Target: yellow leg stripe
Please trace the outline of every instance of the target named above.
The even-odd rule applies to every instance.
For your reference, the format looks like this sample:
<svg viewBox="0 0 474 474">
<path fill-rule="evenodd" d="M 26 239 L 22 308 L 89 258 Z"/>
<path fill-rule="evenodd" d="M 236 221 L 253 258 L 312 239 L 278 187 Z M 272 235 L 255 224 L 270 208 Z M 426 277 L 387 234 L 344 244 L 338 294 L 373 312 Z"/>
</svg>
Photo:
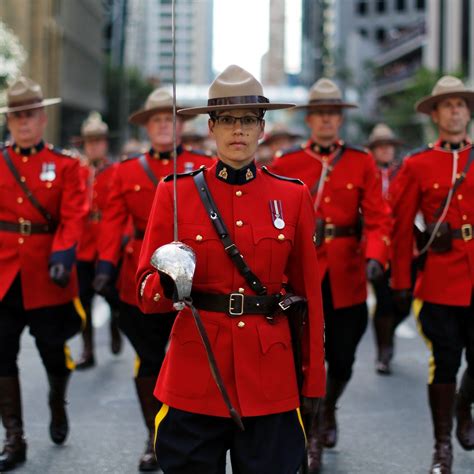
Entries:
<svg viewBox="0 0 474 474">
<path fill-rule="evenodd" d="M 79 298 L 77 297 L 73 299 L 73 303 L 76 311 L 77 313 L 80 317 L 82 321 L 81 325 L 81 329 L 82 331 L 85 329 L 87 320 L 86 313 L 82 304 Z"/>
<path fill-rule="evenodd" d="M 76 367 L 75 363 L 71 355 L 71 352 L 69 346 L 65 344 L 64 347 L 65 360 L 66 366 L 70 371 L 74 371 Z"/>
<path fill-rule="evenodd" d="M 141 365 L 141 361 L 138 355 L 135 356 L 134 369 L 134 377 L 137 378 L 139 370 Z"/>
<path fill-rule="evenodd" d="M 435 370 L 436 369 L 435 360 L 433 353 L 433 349 L 431 341 L 427 337 L 424 333 L 422 327 L 419 317 L 423 305 L 423 301 L 419 299 L 414 299 L 413 306 L 416 324 L 417 329 L 422 338 L 427 346 L 430 352 L 429 363 L 428 384 L 431 384 L 433 382 Z"/>
<path fill-rule="evenodd" d="M 298 420 L 301 426 L 305 440 L 305 446 L 307 443 L 307 437 L 302 418 L 300 410 L 300 408 L 296 408 Z"/>
<path fill-rule="evenodd" d="M 154 442 L 154 446 L 156 445 L 157 435 L 159 427 L 161 423 L 168 413 L 169 409 L 169 405 L 163 404 L 156 416 L 155 419 L 155 425 Z"/>
</svg>

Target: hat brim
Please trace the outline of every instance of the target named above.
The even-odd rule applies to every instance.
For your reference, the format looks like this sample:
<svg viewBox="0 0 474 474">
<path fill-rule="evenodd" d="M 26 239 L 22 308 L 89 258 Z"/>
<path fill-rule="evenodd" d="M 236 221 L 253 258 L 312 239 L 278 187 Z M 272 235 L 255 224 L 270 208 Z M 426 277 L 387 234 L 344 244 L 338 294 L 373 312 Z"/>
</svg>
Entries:
<svg viewBox="0 0 474 474">
<path fill-rule="evenodd" d="M 388 145 L 399 146 L 403 145 L 405 143 L 401 140 L 392 138 L 378 138 L 374 140 L 365 144 L 365 147 L 371 149 L 378 146 L 386 144 Z"/>
<path fill-rule="evenodd" d="M 470 91 L 459 91 L 457 92 L 449 92 L 440 94 L 433 96 L 427 96 L 423 98 L 416 102 L 415 106 L 415 110 L 420 113 L 430 115 L 434 108 L 437 103 L 442 100 L 452 97 L 458 97 L 462 98 L 466 100 L 471 111 L 471 115 L 474 111 L 474 92 Z"/>
<path fill-rule="evenodd" d="M 0 113 L 10 113 L 28 110 L 31 110 L 48 106 L 60 103 L 63 100 L 60 98 L 51 98 L 49 99 L 44 99 L 40 102 L 31 104 L 27 104 L 19 106 L 12 107 L 6 106 L 0 108 Z"/>
<path fill-rule="evenodd" d="M 215 111 L 221 111 L 243 109 L 255 109 L 274 110 L 292 108 L 296 105 L 295 104 L 283 103 L 246 103 L 244 104 L 230 104 L 210 106 L 200 107 L 186 108 L 178 110 L 178 114 L 184 116 L 188 115 L 205 114 Z"/>
<path fill-rule="evenodd" d="M 298 134 L 290 133 L 278 132 L 263 140 L 260 144 L 261 145 L 269 145 L 275 141 L 281 138 L 287 138 L 291 140 L 295 140 L 303 138 L 302 135 Z"/>
<path fill-rule="evenodd" d="M 174 108 L 170 107 L 154 107 L 156 108 L 146 109 L 148 110 L 142 109 L 131 114 L 128 119 L 129 123 L 136 125 L 142 126 L 146 125 L 149 118 L 157 113 L 162 112 L 172 112 Z M 186 117 L 182 117 L 182 120 L 189 120 L 194 118 L 194 116 L 190 116 Z"/>
<path fill-rule="evenodd" d="M 296 106 L 295 109 L 300 110 L 306 109 L 311 110 L 325 108 L 338 108 L 342 109 L 349 108 L 356 108 L 360 107 L 356 104 L 345 102 L 336 103 L 330 102 L 324 103 L 326 102 L 319 102 L 316 104 L 310 103 Z"/>
</svg>

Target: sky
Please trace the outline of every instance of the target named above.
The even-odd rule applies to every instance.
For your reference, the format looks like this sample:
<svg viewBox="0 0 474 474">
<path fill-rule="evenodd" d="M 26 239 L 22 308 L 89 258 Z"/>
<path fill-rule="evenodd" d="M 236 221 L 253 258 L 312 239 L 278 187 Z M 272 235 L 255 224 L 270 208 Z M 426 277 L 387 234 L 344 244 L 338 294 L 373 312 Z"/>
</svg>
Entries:
<svg viewBox="0 0 474 474">
<path fill-rule="evenodd" d="M 236 64 L 242 67 L 259 79 L 260 77 L 261 56 L 268 50 L 269 24 L 269 0 L 214 0 L 214 20 L 213 31 L 214 35 L 213 66 L 215 72 L 219 73 L 231 64 Z M 286 37 L 291 40 L 287 42 L 287 67 L 289 71 L 296 72 L 299 66 L 299 62 L 294 60 L 298 57 L 299 40 L 298 30 L 301 19 L 301 11 L 298 0 L 286 0 L 287 4 L 288 26 Z M 291 8 L 288 7 L 291 1 Z"/>
</svg>

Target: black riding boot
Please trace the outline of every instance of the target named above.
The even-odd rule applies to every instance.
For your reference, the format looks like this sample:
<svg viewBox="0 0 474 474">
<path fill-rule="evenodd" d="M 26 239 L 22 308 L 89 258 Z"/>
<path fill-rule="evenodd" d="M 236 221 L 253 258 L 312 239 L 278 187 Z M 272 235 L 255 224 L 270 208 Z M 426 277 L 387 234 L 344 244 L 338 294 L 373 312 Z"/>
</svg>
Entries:
<svg viewBox="0 0 474 474">
<path fill-rule="evenodd" d="M 52 440 L 55 444 L 63 444 L 68 434 L 69 428 L 67 415 L 65 407 L 66 403 L 66 392 L 69 375 L 63 376 L 55 376 L 48 373 L 48 379 L 50 388 L 49 397 L 49 403 L 51 414 L 51 420 L 49 428 L 50 436 Z"/>
<path fill-rule="evenodd" d="M 337 438 L 338 434 L 337 429 L 336 414 L 335 416 L 336 408 L 336 403 L 344 391 L 348 381 L 342 381 L 328 377 L 327 384 L 326 395 L 322 406 L 321 429 L 321 441 L 325 447 L 332 448 L 337 444 Z"/>
<path fill-rule="evenodd" d="M 83 345 L 83 349 L 82 353 L 80 357 L 76 363 L 76 369 L 81 370 L 87 369 L 92 367 L 95 365 L 94 346 L 94 339 L 91 306 L 84 307 L 86 318 L 86 323 L 82 333 Z"/>
<path fill-rule="evenodd" d="M 471 407 L 474 401 L 474 380 L 469 375 L 466 370 L 462 378 L 461 384 L 459 388 L 456 400 L 456 415 L 457 421 L 456 436 L 463 449 L 468 450 L 474 450 L 474 424 L 471 411 Z"/>
</svg>

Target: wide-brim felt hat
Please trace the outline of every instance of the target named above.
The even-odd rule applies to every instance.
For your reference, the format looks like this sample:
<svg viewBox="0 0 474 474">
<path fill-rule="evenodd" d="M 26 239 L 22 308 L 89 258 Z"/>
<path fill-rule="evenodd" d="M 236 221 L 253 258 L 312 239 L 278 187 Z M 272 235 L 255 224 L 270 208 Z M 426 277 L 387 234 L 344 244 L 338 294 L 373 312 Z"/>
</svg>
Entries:
<svg viewBox="0 0 474 474">
<path fill-rule="evenodd" d="M 7 104 L 0 108 L 0 113 L 9 113 L 35 109 L 57 104 L 61 102 L 61 98 L 44 98 L 40 85 L 27 77 L 21 76 L 7 89 Z"/>
<path fill-rule="evenodd" d="M 321 78 L 313 84 L 309 92 L 309 102 L 306 104 L 296 106 L 295 109 L 307 109 L 330 108 L 356 108 L 359 106 L 353 103 L 347 102 L 343 100 L 342 93 L 338 86 L 332 81 L 326 78 Z"/>
<path fill-rule="evenodd" d="M 438 102 L 451 97 L 459 97 L 465 99 L 472 113 L 474 110 L 474 91 L 467 89 L 461 80 L 453 76 L 446 75 L 440 78 L 435 85 L 430 96 L 426 96 L 415 103 L 415 110 L 418 112 L 430 115 Z"/>
<path fill-rule="evenodd" d="M 385 124 L 379 122 L 373 129 L 368 139 L 366 146 L 368 148 L 373 148 L 383 144 L 387 144 L 395 146 L 401 146 L 404 142 L 396 137 L 393 131 Z"/>
<path fill-rule="evenodd" d="M 287 103 L 272 103 L 263 94 L 263 88 L 260 82 L 250 73 L 237 65 L 230 65 L 220 74 L 214 80 L 209 89 L 207 106 L 196 107 L 181 109 L 177 112 L 181 115 L 185 116 L 189 114 L 203 114 L 220 111 L 240 109 L 253 109 L 274 110 L 294 107 L 295 104 Z"/>
<path fill-rule="evenodd" d="M 285 124 L 276 123 L 271 129 L 264 137 L 264 138 L 260 144 L 263 145 L 267 145 L 271 144 L 274 140 L 285 137 L 291 140 L 302 138 L 302 135 L 293 131 L 284 125 Z"/>
<path fill-rule="evenodd" d="M 145 125 L 150 117 L 159 112 L 173 112 L 173 97 L 167 89 L 163 88 L 157 88 L 148 97 L 143 108 L 131 114 L 128 119 L 129 122 L 136 125 Z M 194 118 L 192 115 L 187 117 L 182 117 L 182 120 L 189 120 Z M 177 104 L 176 109 L 183 107 Z"/>
</svg>

